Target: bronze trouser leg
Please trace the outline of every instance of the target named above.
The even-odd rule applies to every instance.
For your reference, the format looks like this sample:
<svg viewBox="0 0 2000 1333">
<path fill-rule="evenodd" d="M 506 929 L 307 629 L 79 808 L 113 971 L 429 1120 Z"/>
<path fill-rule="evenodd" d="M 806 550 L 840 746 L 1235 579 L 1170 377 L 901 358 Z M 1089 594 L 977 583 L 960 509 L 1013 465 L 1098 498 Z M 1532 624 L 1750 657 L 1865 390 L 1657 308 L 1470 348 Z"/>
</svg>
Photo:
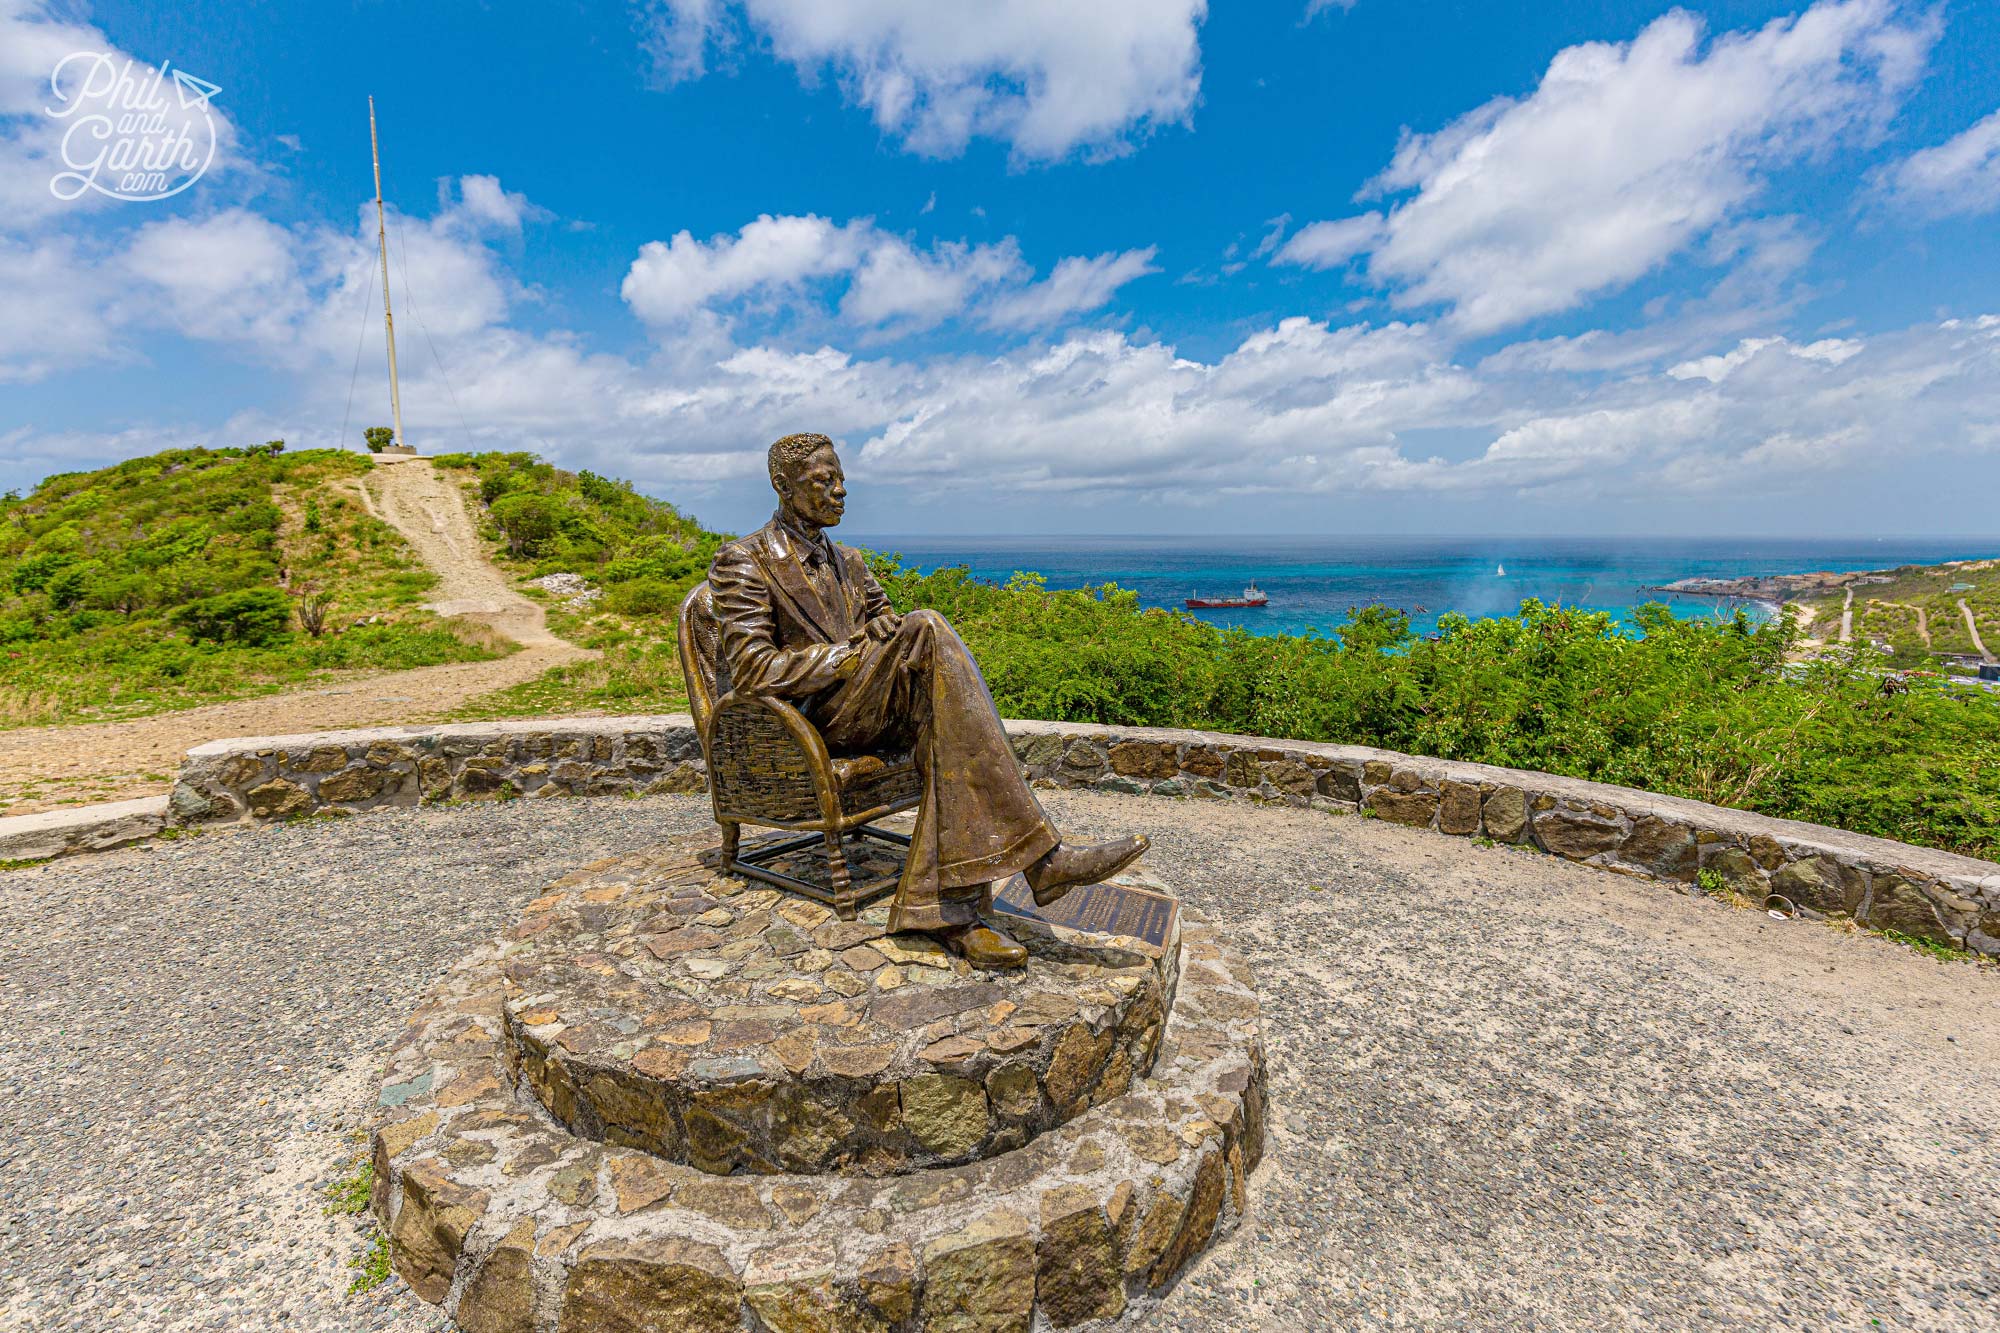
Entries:
<svg viewBox="0 0 2000 1333">
<path fill-rule="evenodd" d="M 889 920 L 892 929 L 933 929 L 972 922 L 985 903 L 988 884 L 1024 869 L 1057 845 L 1058 835 L 1024 780 L 987 688 L 969 651 L 942 616 L 930 610 L 905 615 L 897 632 L 888 641 L 864 645 L 859 669 L 816 713 L 825 738 L 836 749 L 861 748 L 898 735 L 910 737 L 923 786 L 913 841 Z"/>
</svg>

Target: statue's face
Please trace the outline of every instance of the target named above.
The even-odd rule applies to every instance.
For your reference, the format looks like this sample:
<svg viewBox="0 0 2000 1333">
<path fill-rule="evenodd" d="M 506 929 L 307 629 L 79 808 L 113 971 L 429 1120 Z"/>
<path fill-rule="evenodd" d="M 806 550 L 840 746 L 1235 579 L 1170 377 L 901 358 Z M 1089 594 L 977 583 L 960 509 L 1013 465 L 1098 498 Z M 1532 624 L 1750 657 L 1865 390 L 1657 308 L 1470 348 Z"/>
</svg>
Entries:
<svg viewBox="0 0 2000 1333">
<path fill-rule="evenodd" d="M 845 496 L 844 473 L 840 462 L 832 447 L 822 447 L 809 456 L 804 465 L 781 488 L 781 500 L 796 516 L 811 524 L 824 528 L 837 525 L 843 516 Z"/>
</svg>

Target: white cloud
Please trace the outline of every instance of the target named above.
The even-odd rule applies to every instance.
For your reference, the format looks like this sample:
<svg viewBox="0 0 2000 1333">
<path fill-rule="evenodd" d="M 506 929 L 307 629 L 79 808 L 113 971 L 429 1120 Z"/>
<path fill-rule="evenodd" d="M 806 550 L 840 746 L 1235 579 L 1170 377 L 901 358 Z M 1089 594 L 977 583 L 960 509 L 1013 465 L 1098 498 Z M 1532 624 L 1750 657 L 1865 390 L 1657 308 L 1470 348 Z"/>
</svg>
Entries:
<svg viewBox="0 0 2000 1333">
<path fill-rule="evenodd" d="M 1382 213 L 1372 212 L 1343 219 L 1316 222 L 1302 228 L 1281 246 L 1272 259 L 1273 263 L 1325 269 L 1341 265 L 1378 244 L 1384 233 Z"/>
<path fill-rule="evenodd" d="M 912 400 L 865 442 L 860 470 L 941 490 L 987 485 L 997 463 L 1025 490 L 1162 495 L 1389 491 L 1500 497 L 1523 491 L 1651 502 L 1753 482 L 1783 489 L 1893 456 L 1908 467 L 1918 450 L 1947 454 L 2000 449 L 2000 318 L 1916 328 L 1867 341 L 1797 347 L 1776 342 L 1717 382 L 1644 373 L 1584 390 L 1571 379 L 1513 381 L 1475 374 L 1444 359 L 1439 333 L 1424 325 L 1337 328 L 1297 318 L 1251 337 L 1214 364 L 1181 358 L 1169 347 L 1103 331 L 902 382 Z M 1492 443 L 1471 459 L 1455 462 L 1408 453 L 1402 435 L 1442 427 L 1493 430 Z"/>
<path fill-rule="evenodd" d="M 2000 111 L 1995 111 L 1946 142 L 1917 152 L 1899 162 L 1880 179 L 1897 199 L 1919 210 L 1937 215 L 1978 214 L 2000 209 Z"/>
<path fill-rule="evenodd" d="M 2000 458 L 2000 316 L 1800 345 L 1767 335 L 1718 354 L 1715 374 L 1648 370 L 1595 378 L 1455 364 L 1446 331 L 1422 322 L 1341 326 L 1295 317 L 1255 332 L 1213 361 L 1184 356 L 1170 344 L 1098 328 L 988 356 L 859 356 L 836 347 L 721 346 L 676 362 L 591 353 L 572 335 L 531 336 L 499 324 L 457 338 L 447 358 L 465 429 L 430 361 L 405 359 L 404 401 L 411 434 L 431 447 L 517 447 L 624 476 L 682 497 L 722 480 L 756 477 L 763 442 L 796 428 L 823 429 L 845 443 L 855 475 L 928 493 L 994 496 L 996 475 L 1015 493 L 1205 502 L 1219 495 L 1433 496 L 1498 502 L 1517 495 L 1657 507 L 1675 498 L 1835 487 L 1890 458 L 1905 470 L 1932 459 Z M 321 443 L 342 414 L 351 349 L 323 354 L 295 408 L 230 423 L 207 438 L 229 442 L 280 434 L 297 445 Z M 5 440 L 20 456 L 90 461 L 90 439 L 19 434 Z M 1439 429 L 1490 441 L 1469 458 L 1444 459 L 1411 442 Z M 150 435 L 99 442 L 112 456 L 158 446 Z"/>
<path fill-rule="evenodd" d="M 1699 378 L 1718 384 L 1767 349 L 1776 349 L 1777 353 L 1838 365 L 1861 351 L 1864 345 L 1860 340 L 1824 339 L 1803 345 L 1795 344 L 1784 337 L 1745 338 L 1730 352 L 1697 358 L 1670 366 L 1665 373 L 1672 378 L 1686 380 Z"/>
<path fill-rule="evenodd" d="M 1149 128 L 1186 121 L 1200 87 L 1198 30 L 1207 0 L 1097 0 L 1082 6 L 1063 0 L 1014 0 L 1007 4 L 943 5 L 928 0 L 724 0 L 664 0 L 641 13 L 642 42 L 663 82 L 700 76 L 710 44 L 727 44 L 734 15 L 766 40 L 776 55 L 810 78 L 830 69 L 850 101 L 869 109 L 881 129 L 922 154 L 955 155 L 975 136 L 1004 140 L 1021 159 L 1051 161 L 1080 148 L 1112 153 Z"/>
<path fill-rule="evenodd" d="M 233 208 L 191 218 L 135 213 L 140 225 L 99 239 L 9 240 L 0 236 L 0 299 L 15 316 L 0 331 L 0 381 L 30 381 L 90 363 L 143 361 L 162 337 L 234 346 L 258 363 L 301 371 L 352 358 L 358 324 L 379 330 L 381 302 L 373 200 L 357 207 L 352 232 L 311 225 L 288 229 L 249 209 Z M 409 336 L 405 360 L 502 322 L 524 292 L 482 238 L 496 230 L 510 236 L 521 220 L 548 214 L 488 177 L 473 177 L 440 191 L 447 202 L 428 220 L 390 212 L 391 279 L 399 326 Z"/>
<path fill-rule="evenodd" d="M 1151 247 L 1064 258 L 1038 279 L 1014 242 L 925 241 L 884 231 L 868 219 L 768 216 L 702 241 L 685 231 L 642 250 L 625 278 L 626 301 L 662 335 L 639 357 L 595 352 L 581 336 L 511 327 L 510 313 L 531 299 L 504 259 L 543 211 L 490 176 L 447 182 L 431 217 L 392 216 L 405 409 L 412 436 L 427 447 L 523 447 L 680 493 L 758 474 L 761 442 L 798 428 L 825 429 L 848 445 L 856 474 L 936 492 L 990 493 L 996 471 L 1029 493 L 1197 500 L 1216 495 L 1344 495 L 1625 497 L 1635 502 L 1800 484 L 1834 487 L 1890 455 L 1909 467 L 1928 455 L 2000 455 L 2000 319 L 1990 317 L 1857 337 L 1792 340 L 1776 289 L 1810 254 L 1813 232 L 1793 218 L 1742 217 L 1734 205 L 1678 243 L 1729 273 L 1715 293 L 1651 315 L 1640 329 L 1519 343 L 1466 366 L 1455 359 L 1472 295 L 1444 319 L 1344 325 L 1292 316 L 1249 331 L 1224 353 L 1194 357 L 1153 336 L 1065 325 L 1111 304 L 1123 284 L 1156 270 Z M 252 365 L 277 368 L 274 406 L 199 427 L 168 421 L 99 435 L 18 430 L 0 437 L 11 467 L 45 470 L 185 442 L 233 443 L 281 435 L 299 445 L 328 442 L 343 414 L 358 327 L 378 377 L 381 332 L 372 200 L 344 226 L 282 225 L 246 207 L 188 216 L 134 212 L 119 233 L 0 237 L 0 297 L 13 317 L 0 332 L 0 378 L 42 378 L 94 359 L 142 360 L 176 338 Z M 1890 100 L 1886 31 L 1851 4 L 1821 40 L 1777 55 L 1757 44 L 1792 38 L 1807 20 L 1642 61 L 1637 47 L 1604 48 L 1595 98 L 1640 67 L 1654 96 L 1744 45 L 1807 91 L 1753 134 L 1710 136 L 1714 154 L 1752 167 L 1845 133 Z M 1405 148 L 1393 170 L 1416 197 L 1370 218 L 1320 223 L 1289 236 L 1274 218 L 1255 248 L 1280 263 L 1338 263 L 1348 229 L 1378 229 L 1375 257 L 1398 243 L 1396 219 L 1429 198 L 1493 202 L 1464 181 L 1511 162 L 1548 127 L 1509 120 L 1524 107 L 1555 114 L 1547 80 L 1531 100 L 1491 107 Z M 1004 334 L 978 354 L 864 353 L 879 336 L 957 320 Z M 1539 201 L 1519 214 L 1489 206 L 1467 236 L 1494 256 L 1538 257 Z M 1736 168 L 1669 166 L 1653 174 L 1701 186 Z M 1472 443 L 1472 456 L 1432 457 L 1437 431 Z M 757 324 L 759 305 L 801 318 Z M 433 337 L 451 377 L 447 385 L 425 344 Z M 1592 207 L 1612 197 L 1583 190 L 1571 202 Z"/>
<path fill-rule="evenodd" d="M 731 317 L 742 300 L 789 301 L 801 310 L 816 311 L 822 298 L 844 281 L 836 309 L 845 322 L 899 336 L 973 313 L 986 327 L 1021 330 L 1047 327 L 1106 305 L 1123 284 L 1152 271 L 1153 249 L 1062 259 L 1046 278 L 1036 283 L 1012 236 L 991 245 L 942 240 L 925 251 L 861 218 L 839 225 L 819 216 L 762 216 L 733 234 L 721 233 L 702 243 L 685 230 L 668 241 L 645 244 L 621 287 L 626 302 L 647 323 L 675 331 L 692 320 Z"/>
<path fill-rule="evenodd" d="M 1531 96 L 1493 101 L 1434 133 L 1408 135 L 1368 193 L 1409 196 L 1388 210 L 1380 236 L 1365 242 L 1365 218 L 1328 224 L 1323 264 L 1344 262 L 1349 244 L 1370 251 L 1368 274 L 1403 306 L 1446 305 L 1456 328 L 1475 336 L 1576 306 L 1592 295 L 1621 288 L 1693 245 L 1754 200 L 1770 168 L 1879 130 L 1915 79 L 1935 32 L 1930 18 L 1902 19 L 1889 0 L 1823 0 L 1803 14 L 1704 42 L 1699 19 L 1677 10 L 1653 22 L 1629 43 L 1585 43 L 1559 52 Z M 1308 227 L 1277 257 L 1283 262 L 1323 262 L 1301 238 L 1316 234 Z"/>
<path fill-rule="evenodd" d="M 74 241 L 63 238 L 29 242 L 0 238 L 0 301 L 4 301 L 8 316 L 0 321 L 0 382 L 33 382 L 59 371 L 99 360 L 129 359 L 130 351 L 120 339 L 113 308 L 122 295 L 113 277 Z"/>
<path fill-rule="evenodd" d="M 1251 260 L 1261 259 L 1270 255 L 1284 243 L 1286 231 L 1291 221 L 1291 216 L 1288 212 L 1266 220 L 1266 231 L 1250 255 Z M 1232 257 L 1236 247 L 1232 245 L 1229 252 Z"/>
<path fill-rule="evenodd" d="M 529 202 L 524 194 L 506 191 L 493 175 L 467 175 L 457 180 L 456 212 L 470 225 L 519 233 L 525 221 L 547 221 L 551 214 Z M 454 203 L 447 184 L 441 191 L 441 202 L 450 210 Z"/>
<path fill-rule="evenodd" d="M 672 323 L 712 303 L 751 294 L 782 294 L 792 292 L 809 280 L 847 272 L 859 262 L 871 226 L 865 219 L 840 226 L 818 216 L 761 216 L 734 235 L 719 234 L 704 244 L 684 229 L 667 242 L 646 242 L 621 285 L 622 296 L 640 317 L 652 323 Z"/>
<path fill-rule="evenodd" d="M 142 286 L 155 290 L 165 303 L 167 320 L 179 334 L 197 339 L 238 341 L 282 349 L 290 344 L 293 327 L 310 302 L 296 259 L 297 242 L 285 229 L 254 213 L 237 208 L 196 222 L 173 218 L 141 226 L 133 236 L 122 258 L 123 266 Z"/>
<path fill-rule="evenodd" d="M 950 242 L 938 244 L 929 255 L 921 254 L 900 238 L 890 237 L 871 248 L 857 270 L 840 307 L 843 318 L 860 325 L 901 324 L 905 330 L 931 327 L 964 311 L 977 292 L 1018 279 L 1027 271 L 1012 237 L 998 244 L 974 246 Z"/>
<path fill-rule="evenodd" d="M 1159 271 L 1152 263 L 1157 248 L 1138 249 L 1089 257 L 1073 256 L 1061 260 L 1046 279 L 997 298 L 988 305 L 983 318 L 988 327 L 1003 329 L 1032 329 L 1052 327 L 1071 316 L 1095 310 L 1108 303 L 1120 287 L 1136 278 Z"/>
<path fill-rule="evenodd" d="M 1907 469 L 1924 455 L 1994 454 L 2000 446 L 2000 319 L 1989 316 L 1970 321 L 1953 320 L 1871 338 L 1863 345 L 1833 341 L 1799 348 L 1773 338 L 1718 376 L 1642 377 L 1609 386 L 1600 395 L 1617 400 L 1615 407 L 1557 411 L 1534 417 L 1496 441 L 1483 456 L 1454 470 L 1448 481 L 1456 487 L 1556 487 L 1578 494 L 1701 495 L 1754 483 L 1781 489 L 1834 482 L 1842 472 L 1891 458 Z"/>
<path fill-rule="evenodd" d="M 654 87 L 670 87 L 706 74 L 709 45 L 727 39 L 720 0 L 645 0 L 638 8 L 641 48 L 650 63 Z"/>
<path fill-rule="evenodd" d="M 1453 469 L 1440 469 L 1434 479 L 1443 488 L 1483 487 L 1521 489 L 1566 482 L 1587 484 L 1595 478 L 1616 483 L 1627 480 L 1636 469 L 1662 456 L 1670 457 L 1716 432 L 1720 425 L 1719 401 L 1705 397 L 1656 397 L 1640 405 L 1597 408 L 1534 418 L 1501 434 L 1478 458 Z"/>
</svg>

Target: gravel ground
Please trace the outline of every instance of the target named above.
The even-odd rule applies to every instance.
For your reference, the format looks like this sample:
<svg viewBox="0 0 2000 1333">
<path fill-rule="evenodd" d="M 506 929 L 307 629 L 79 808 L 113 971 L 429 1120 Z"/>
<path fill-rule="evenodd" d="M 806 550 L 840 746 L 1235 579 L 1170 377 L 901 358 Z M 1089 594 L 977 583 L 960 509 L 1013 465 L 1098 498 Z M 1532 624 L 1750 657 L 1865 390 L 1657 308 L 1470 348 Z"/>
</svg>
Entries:
<svg viewBox="0 0 2000 1333">
<path fill-rule="evenodd" d="M 1881 941 L 1735 910 L 1557 860 L 1348 817 L 1057 793 L 1050 810 L 1076 831 L 1144 829 L 1156 840 L 1147 866 L 1233 930 L 1259 969 L 1272 1071 L 1273 1133 L 1252 1219 L 1183 1280 L 1150 1322 L 1156 1330 L 1753 1328 L 1990 1329 L 2000 1322 L 2000 1147 L 2000 971 L 1936 963 Z M 203 836 L 0 876 L 0 1173 L 0 1328 L 434 1330 L 440 1321 L 396 1279 L 366 1298 L 343 1294 L 363 1238 L 355 1222 L 323 1216 L 318 1189 L 355 1161 L 375 1061 L 438 972 L 507 921 L 547 881 L 594 858 L 713 828 L 698 798 L 530 803 L 404 812 Z"/>
</svg>

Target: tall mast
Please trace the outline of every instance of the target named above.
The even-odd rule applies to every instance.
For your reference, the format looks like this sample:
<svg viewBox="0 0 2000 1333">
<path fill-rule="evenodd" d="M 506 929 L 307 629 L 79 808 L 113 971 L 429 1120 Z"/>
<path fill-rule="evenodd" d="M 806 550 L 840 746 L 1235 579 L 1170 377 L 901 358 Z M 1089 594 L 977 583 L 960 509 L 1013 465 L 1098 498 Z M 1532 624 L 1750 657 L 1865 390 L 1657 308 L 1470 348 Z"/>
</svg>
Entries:
<svg viewBox="0 0 2000 1333">
<path fill-rule="evenodd" d="M 371 94 L 369 102 L 371 141 L 378 212 L 378 239 L 382 275 L 389 370 L 396 444 L 405 446 L 400 406 L 400 399 L 392 313 L 390 303 L 390 280 L 387 254 L 385 217 L 381 184 L 379 149 L 373 100 Z"/>
</svg>

